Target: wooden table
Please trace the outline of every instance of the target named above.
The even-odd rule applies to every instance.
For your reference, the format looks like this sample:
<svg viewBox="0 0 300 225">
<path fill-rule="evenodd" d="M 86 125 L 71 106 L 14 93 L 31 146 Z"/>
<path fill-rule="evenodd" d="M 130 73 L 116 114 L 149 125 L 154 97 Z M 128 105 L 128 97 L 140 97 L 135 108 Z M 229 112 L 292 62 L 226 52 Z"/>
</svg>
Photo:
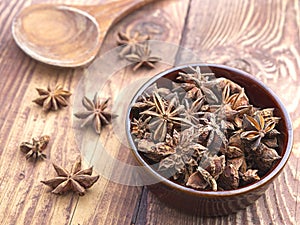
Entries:
<svg viewBox="0 0 300 225">
<path fill-rule="evenodd" d="M 23 224 L 70 224 L 74 225 L 97 224 L 229 224 L 295 224 L 300 223 L 300 165 L 300 112 L 299 107 L 300 87 L 300 2 L 296 0 L 251 0 L 247 1 L 235 0 L 168 0 L 152 3 L 133 13 L 112 27 L 105 40 L 100 54 L 104 54 L 109 50 L 116 47 L 116 37 L 118 31 L 149 33 L 153 39 L 170 43 L 190 49 L 204 62 L 228 64 L 248 70 L 275 91 L 284 103 L 292 118 L 295 135 L 294 148 L 289 162 L 283 172 L 262 197 L 252 205 L 236 214 L 217 218 L 206 218 L 188 215 L 167 207 L 162 203 L 145 187 L 120 185 L 102 177 L 82 198 L 72 193 L 62 196 L 51 194 L 48 187 L 39 182 L 55 175 L 51 162 L 69 167 L 81 153 L 77 144 L 73 126 L 74 119 L 72 106 L 75 94 L 70 99 L 71 105 L 57 112 L 46 113 L 31 101 L 38 96 L 35 87 L 45 87 L 49 84 L 61 83 L 65 88 L 75 92 L 80 80 L 84 75 L 85 68 L 66 69 L 45 65 L 30 58 L 19 49 L 12 38 L 10 27 L 13 18 L 23 7 L 37 3 L 94 4 L 102 1 L 82 0 L 67 0 L 63 1 L 47 0 L 1 0 L 0 8 L 0 105 L 0 225 Z M 19 151 L 19 143 L 46 133 L 52 137 L 46 152 L 48 160 L 34 164 L 25 160 L 24 154 Z M 120 147 L 112 150 L 115 157 L 131 163 L 132 157 L 128 149 Z M 104 131 L 103 138 L 110 138 L 109 131 Z M 118 83 L 114 83 L 114 90 L 118 89 Z M 123 73 L 124 78 L 130 69 Z"/>
</svg>

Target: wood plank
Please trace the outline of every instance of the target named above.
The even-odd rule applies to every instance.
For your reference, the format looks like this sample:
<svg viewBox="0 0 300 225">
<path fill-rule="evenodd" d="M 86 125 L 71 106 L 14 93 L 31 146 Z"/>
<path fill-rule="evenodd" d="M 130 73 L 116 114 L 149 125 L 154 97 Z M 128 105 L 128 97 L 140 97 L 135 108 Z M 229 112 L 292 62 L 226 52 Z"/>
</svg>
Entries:
<svg viewBox="0 0 300 225">
<path fill-rule="evenodd" d="M 146 188 L 123 185 L 110 181 L 103 176 L 83 198 L 71 193 L 64 196 L 51 195 L 49 188 L 39 182 L 55 175 L 51 162 L 55 162 L 68 168 L 83 152 L 79 150 L 80 144 L 74 133 L 78 133 L 73 115 L 77 94 L 71 95 L 70 106 L 58 112 L 45 113 L 31 101 L 37 97 L 36 87 L 45 87 L 49 84 L 61 83 L 65 88 L 76 94 L 78 85 L 84 75 L 84 69 L 65 69 L 48 66 L 31 59 L 18 48 L 12 38 L 10 31 L 11 19 L 24 7 L 34 3 L 95 4 L 102 1 L 64 0 L 5 0 L 0 2 L 0 75 L 0 147 L 0 224 L 121 224 L 218 224 L 295 224 L 300 220 L 299 193 L 300 175 L 299 171 L 300 145 L 299 77 L 300 67 L 300 2 L 296 0 L 272 0 L 258 1 L 195 0 L 185 1 L 171 0 L 159 1 L 147 6 L 127 17 L 113 27 L 107 37 L 101 50 L 101 55 L 116 47 L 116 35 L 119 30 L 134 32 L 150 33 L 152 38 L 188 48 L 195 52 L 203 62 L 222 63 L 244 67 L 243 61 L 234 59 L 243 59 L 250 63 L 251 73 L 268 84 L 281 98 L 289 111 L 294 122 L 295 142 L 292 157 L 283 172 L 267 191 L 255 204 L 236 214 L 217 218 L 202 218 L 196 215 L 191 216 L 165 206 Z M 20 143 L 43 134 L 51 135 L 51 139 L 46 152 L 48 160 L 34 164 L 26 161 L 24 156 L 18 149 Z M 107 84 L 104 92 L 109 93 L 114 98 L 119 97 L 126 84 L 165 69 L 168 65 L 161 63 L 155 71 L 142 70 L 137 74 L 133 74 L 130 67 L 116 73 Z M 106 128 L 100 137 L 105 147 L 110 147 L 108 152 L 112 157 L 129 164 L 135 164 L 129 150 L 116 135 L 121 133 L 111 126 Z M 120 171 L 116 164 L 107 165 L 108 171 Z M 130 170 L 124 170 L 122 174 L 126 179 L 130 179 L 132 175 Z M 182 56 L 178 56 L 178 60 L 190 60 Z M 88 166 L 88 161 L 83 166 Z M 93 151 L 94 157 L 97 152 Z"/>
<path fill-rule="evenodd" d="M 97 195 L 90 198 L 80 198 L 72 219 L 72 224 L 130 224 L 133 218 L 135 208 L 141 191 L 141 187 L 132 187 L 112 182 L 102 178 L 98 183 L 94 190 L 98 191 Z M 134 33 L 136 31 L 146 34 L 150 34 L 153 39 L 171 42 L 178 45 L 180 39 L 180 35 L 176 35 L 183 29 L 185 13 L 187 10 L 187 2 L 169 1 L 157 2 L 146 6 L 126 18 L 112 28 L 107 37 L 101 50 L 102 54 L 104 54 L 117 46 L 116 43 L 117 32 L 121 31 Z M 124 69 L 111 77 L 101 92 L 101 96 L 110 96 L 113 101 L 122 95 L 121 99 L 127 99 L 125 89 L 134 81 L 158 72 L 169 66 L 161 64 L 153 72 L 146 69 L 133 74 L 130 67 Z M 104 147 L 112 156 L 121 161 L 130 164 L 135 164 L 128 147 L 120 142 L 119 137 L 110 130 L 102 132 L 100 139 L 103 144 L 104 142 Z M 121 175 L 129 178 L 132 176 L 131 171 L 124 168 Z M 111 165 L 107 165 L 112 170 L 118 171 L 117 168 L 111 167 Z M 96 155 L 100 153 L 91 153 L 97 159 Z M 120 115 L 122 121 L 125 115 Z M 134 94 L 131 89 L 129 94 Z M 181 16 L 177 18 L 179 11 Z M 144 16 L 147 11 L 147 17 Z"/>
<path fill-rule="evenodd" d="M 251 73 L 265 82 L 280 96 L 294 120 L 299 118 L 298 104 L 299 100 L 299 75 L 300 70 L 299 61 L 299 36 L 297 26 L 299 22 L 299 4 L 295 1 L 225 1 L 192 0 L 186 26 L 183 35 L 182 45 L 195 51 L 203 62 L 226 64 L 234 66 L 241 66 L 242 70 L 245 66 L 240 59 L 245 60 L 250 63 Z M 251 206 L 233 215 L 215 218 L 207 218 L 185 215 L 167 207 L 158 201 L 149 191 L 144 199 L 147 208 L 145 218 L 140 219 L 137 224 L 176 224 L 179 220 L 181 224 L 296 224 L 299 213 L 299 172 L 299 144 L 294 147 L 289 163 L 282 173 L 261 198 Z M 298 143 L 298 138 L 298 126 L 295 130 L 295 138 Z"/>
</svg>

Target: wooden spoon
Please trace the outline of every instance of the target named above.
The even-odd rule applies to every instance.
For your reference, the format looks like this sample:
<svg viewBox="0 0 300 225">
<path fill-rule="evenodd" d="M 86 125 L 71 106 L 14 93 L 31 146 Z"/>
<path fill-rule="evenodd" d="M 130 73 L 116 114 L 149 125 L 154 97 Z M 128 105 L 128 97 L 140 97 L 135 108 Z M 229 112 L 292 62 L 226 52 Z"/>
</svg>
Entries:
<svg viewBox="0 0 300 225">
<path fill-rule="evenodd" d="M 118 0 L 108 2 L 94 6 L 72 6 L 44 4 L 33 5 L 26 8 L 15 18 L 12 24 L 12 31 L 13 37 L 17 44 L 23 51 L 36 60 L 52 65 L 64 67 L 76 67 L 84 65 L 92 61 L 97 54 L 101 46 L 103 40 L 109 28 L 120 19 L 140 7 L 153 0 Z"/>
</svg>

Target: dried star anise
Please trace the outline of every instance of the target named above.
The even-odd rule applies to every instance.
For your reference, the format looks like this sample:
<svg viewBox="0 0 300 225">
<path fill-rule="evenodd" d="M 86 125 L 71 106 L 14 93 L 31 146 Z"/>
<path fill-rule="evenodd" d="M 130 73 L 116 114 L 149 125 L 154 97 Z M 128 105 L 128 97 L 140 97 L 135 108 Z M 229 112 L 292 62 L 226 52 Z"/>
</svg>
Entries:
<svg viewBox="0 0 300 225">
<path fill-rule="evenodd" d="M 138 119 L 138 120 L 134 118 L 133 122 L 131 123 L 132 129 L 131 134 L 135 136 L 137 139 L 141 139 L 144 135 L 145 134 L 147 129 L 147 125 L 151 119 L 151 117 L 148 117 L 148 118 L 144 120 L 140 119 Z"/>
<path fill-rule="evenodd" d="M 82 170 L 81 167 L 81 159 L 80 159 L 75 162 L 71 171 L 72 172 L 69 172 L 63 168 L 55 164 L 53 164 L 53 166 L 58 176 L 54 178 L 49 180 L 44 181 L 40 181 L 43 183 L 48 186 L 49 186 L 53 189 L 51 193 L 58 194 L 63 194 L 69 191 L 72 191 L 79 194 L 80 195 L 84 195 L 86 190 L 87 189 L 91 187 L 99 178 L 99 175 L 95 176 L 92 176 L 93 168 L 94 167 L 91 167 L 87 169 Z"/>
<path fill-rule="evenodd" d="M 192 73 L 187 73 L 179 72 L 177 80 L 181 81 L 185 81 L 185 83 L 181 83 L 180 86 L 187 91 L 191 91 L 195 87 L 199 89 L 206 98 L 206 99 L 210 104 L 218 101 L 218 95 L 221 95 L 220 91 L 214 88 L 215 84 L 215 80 L 211 78 L 215 78 L 215 74 L 210 72 L 206 73 L 202 73 L 200 67 L 192 68 L 191 66 L 190 68 L 192 71 Z"/>
<path fill-rule="evenodd" d="M 164 172 L 169 176 L 172 176 L 175 180 L 179 178 L 180 174 L 184 173 L 185 171 L 189 171 L 189 167 L 193 166 L 197 166 L 197 161 L 196 163 L 197 158 L 201 155 L 203 151 L 207 150 L 207 148 L 196 142 L 194 140 L 195 137 L 193 129 L 187 129 L 179 133 L 174 129 L 173 137 L 169 137 L 166 143 L 162 143 L 158 145 L 160 145 L 169 147 L 173 150 L 169 156 L 161 160 L 159 164 L 158 170 Z M 188 177 L 183 180 L 187 181 Z"/>
<path fill-rule="evenodd" d="M 71 96 L 71 92 L 68 91 L 63 89 L 64 88 L 60 85 L 56 85 L 54 89 L 51 88 L 49 84 L 47 88 L 47 89 L 38 88 L 36 89 L 38 92 L 40 96 L 40 97 L 32 101 L 39 105 L 43 107 L 43 110 L 47 111 L 50 110 L 58 110 L 59 108 L 66 107 L 68 104 L 67 99 Z"/>
<path fill-rule="evenodd" d="M 122 57 L 127 54 L 132 53 L 136 53 L 137 49 L 137 46 L 141 47 L 145 41 L 146 41 L 150 39 L 150 36 L 148 35 L 142 35 L 138 32 L 135 32 L 132 37 L 130 34 L 121 32 L 118 32 L 118 37 L 117 41 L 118 45 L 124 45 L 124 47 L 120 53 L 119 53 L 121 57 Z"/>
<path fill-rule="evenodd" d="M 81 126 L 82 127 L 86 125 L 87 124 L 92 123 L 95 130 L 97 134 L 100 134 L 101 130 L 102 127 L 110 123 L 112 119 L 117 117 L 117 115 L 110 112 L 110 111 L 106 110 L 108 105 L 109 98 L 107 99 L 102 100 L 98 95 L 98 93 L 97 92 L 94 96 L 93 101 L 86 97 L 82 98 L 82 102 L 83 106 L 87 109 L 84 111 L 78 112 L 74 114 L 77 118 L 84 119 L 84 121 Z"/>
<path fill-rule="evenodd" d="M 190 121 L 186 119 L 179 116 L 179 114 L 183 112 L 185 106 L 176 104 L 178 100 L 174 97 L 167 103 L 162 99 L 160 95 L 155 92 L 153 94 L 153 102 L 155 103 L 155 107 L 156 111 L 147 110 L 141 113 L 141 115 L 147 115 L 152 117 L 153 118 L 150 122 L 149 124 L 149 128 L 153 133 L 153 139 L 156 141 L 163 141 L 165 138 L 167 133 L 168 125 L 172 126 L 177 125 L 177 126 L 192 125 Z"/>
<path fill-rule="evenodd" d="M 223 144 L 225 146 L 226 146 L 228 142 L 228 141 L 224 132 L 224 130 L 222 127 L 222 121 L 217 120 L 219 119 L 215 114 L 211 113 L 206 113 L 204 118 L 203 116 L 202 120 L 203 120 L 205 125 L 199 129 L 200 131 L 198 132 L 201 132 L 202 129 L 205 129 L 209 131 L 209 133 L 207 141 L 207 146 L 209 146 L 214 145 L 212 146 L 217 147 L 221 148 Z M 218 151 L 221 149 L 217 149 Z"/>
<path fill-rule="evenodd" d="M 190 102 L 186 99 L 184 99 L 185 110 L 183 113 L 184 118 L 185 118 L 192 122 L 191 123 L 196 125 L 199 123 L 199 119 L 202 114 L 203 116 L 203 112 L 200 112 L 201 109 L 204 104 L 205 99 L 202 97 L 197 99 L 190 104 Z"/>
<path fill-rule="evenodd" d="M 250 116 L 245 114 L 244 117 L 243 123 L 244 129 L 245 131 L 241 133 L 241 138 L 250 142 L 250 143 L 252 150 L 256 150 L 260 143 L 261 143 L 261 139 L 264 138 L 266 134 L 270 132 L 274 128 L 276 124 L 275 121 L 272 121 L 266 122 L 264 117 L 260 114 L 256 115 L 253 117 Z"/>
<path fill-rule="evenodd" d="M 133 69 L 133 71 L 135 71 L 141 67 L 144 66 L 146 66 L 150 68 L 155 68 L 154 62 L 155 63 L 161 60 L 162 59 L 156 56 L 151 56 L 151 51 L 148 45 L 145 45 L 141 47 L 139 46 L 138 45 L 136 51 L 137 52 L 126 55 L 125 58 L 130 61 L 136 63 L 136 64 Z"/>
<path fill-rule="evenodd" d="M 173 74 L 169 82 L 164 78 L 155 82 L 139 96 L 131 109 L 131 132 L 138 150 L 143 157 L 160 174 L 181 185 L 199 190 L 213 191 L 237 189 L 253 183 L 261 179 L 276 163 L 280 158 L 281 134 L 276 128 L 280 120 L 273 108 L 266 108 L 262 109 L 252 106 L 243 87 L 236 83 L 223 77 L 215 78 L 215 74 L 200 71 L 200 67 L 195 67 L 186 73 L 179 71 Z"/>
<path fill-rule="evenodd" d="M 218 189 L 217 181 L 219 177 L 223 172 L 225 167 L 225 157 L 224 155 L 220 156 L 221 157 L 215 155 L 213 156 L 209 156 L 204 154 L 204 155 L 197 169 L 197 171 L 192 174 L 189 178 L 186 184 L 188 186 L 192 187 L 196 189 L 206 189 L 208 185 L 213 191 L 217 191 Z"/>
<path fill-rule="evenodd" d="M 27 160 L 31 158 L 33 158 L 36 162 L 38 158 L 39 159 L 45 159 L 46 157 L 46 156 L 43 152 L 47 146 L 49 142 L 50 138 L 48 135 L 44 135 L 39 138 L 36 137 L 32 138 L 32 143 L 28 142 L 22 142 L 20 145 L 20 150 L 24 153 L 26 153 L 26 158 Z"/>
</svg>

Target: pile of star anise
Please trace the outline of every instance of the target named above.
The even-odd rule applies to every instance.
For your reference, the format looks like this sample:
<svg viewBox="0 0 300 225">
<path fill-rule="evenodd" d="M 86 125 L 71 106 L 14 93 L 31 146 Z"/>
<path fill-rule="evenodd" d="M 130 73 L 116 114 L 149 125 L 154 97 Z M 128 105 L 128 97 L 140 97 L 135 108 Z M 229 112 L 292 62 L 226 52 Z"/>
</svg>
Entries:
<svg viewBox="0 0 300 225">
<path fill-rule="evenodd" d="M 251 104 L 243 88 L 237 84 L 225 78 L 216 78 L 214 73 L 202 73 L 200 67 L 190 68 L 188 72 L 179 72 L 174 79 L 167 84 L 158 81 L 145 90 L 132 107 L 131 112 L 131 133 L 139 152 L 150 165 L 160 174 L 179 184 L 199 190 L 227 190 L 236 189 L 260 180 L 274 165 L 280 159 L 279 148 L 280 132 L 275 128 L 281 119 L 274 116 L 272 108 L 258 108 Z"/>
</svg>

